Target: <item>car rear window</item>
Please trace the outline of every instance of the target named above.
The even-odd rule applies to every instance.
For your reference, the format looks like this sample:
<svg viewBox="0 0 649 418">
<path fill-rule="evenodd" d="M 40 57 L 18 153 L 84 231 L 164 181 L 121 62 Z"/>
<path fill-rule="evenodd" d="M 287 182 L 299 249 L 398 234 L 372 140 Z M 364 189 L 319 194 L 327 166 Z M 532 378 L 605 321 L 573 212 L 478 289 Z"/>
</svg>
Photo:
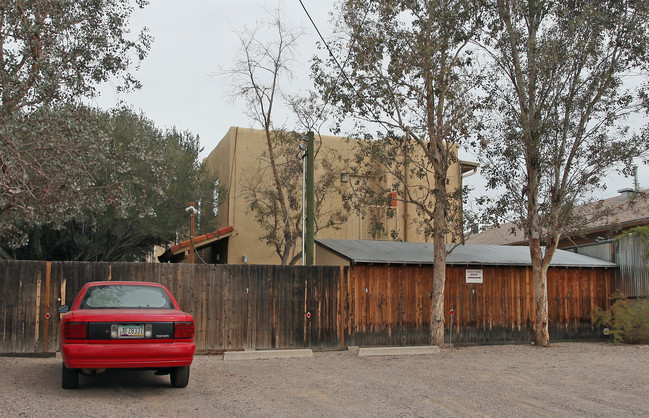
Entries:
<svg viewBox="0 0 649 418">
<path fill-rule="evenodd" d="M 80 304 L 80 309 L 124 309 L 129 308 L 152 309 L 172 309 L 173 305 L 168 295 L 164 289 L 158 287 L 142 285 L 100 285 L 89 287 L 86 292 Z"/>
</svg>

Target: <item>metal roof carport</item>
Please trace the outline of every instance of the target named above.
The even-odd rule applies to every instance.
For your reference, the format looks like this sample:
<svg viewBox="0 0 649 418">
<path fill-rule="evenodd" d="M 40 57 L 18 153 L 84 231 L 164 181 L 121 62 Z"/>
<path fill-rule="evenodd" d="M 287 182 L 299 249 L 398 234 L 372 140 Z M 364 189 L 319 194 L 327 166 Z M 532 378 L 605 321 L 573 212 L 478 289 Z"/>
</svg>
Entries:
<svg viewBox="0 0 649 418">
<path fill-rule="evenodd" d="M 381 264 L 422 265 L 433 264 L 434 256 L 433 244 L 427 243 L 398 242 L 390 241 L 317 239 L 316 244 L 316 263 L 322 265 L 319 260 L 327 260 L 332 257 L 327 257 L 330 253 L 347 260 L 347 264 L 341 265 L 366 264 Z M 528 247 L 518 246 L 478 245 L 448 245 L 449 254 L 447 258 L 447 265 L 474 265 L 531 266 L 531 259 Z M 551 262 L 551 267 L 617 267 L 614 263 L 567 251 L 557 250 Z"/>
</svg>

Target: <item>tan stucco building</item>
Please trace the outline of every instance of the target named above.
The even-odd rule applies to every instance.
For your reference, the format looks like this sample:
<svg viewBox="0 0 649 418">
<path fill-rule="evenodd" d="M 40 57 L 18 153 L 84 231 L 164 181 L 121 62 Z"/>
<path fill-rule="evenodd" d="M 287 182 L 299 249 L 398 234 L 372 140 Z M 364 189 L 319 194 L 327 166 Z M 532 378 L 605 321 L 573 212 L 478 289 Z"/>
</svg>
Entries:
<svg viewBox="0 0 649 418">
<path fill-rule="evenodd" d="M 390 190 L 395 199 L 386 199 L 385 205 L 376 205 L 359 211 L 347 202 L 350 193 L 355 190 L 362 190 L 365 184 L 389 188 L 395 181 L 390 175 L 380 175 L 374 178 L 358 175 L 354 169 L 357 141 L 341 137 L 316 135 L 315 181 L 326 175 L 335 177 L 325 196 L 316 207 L 316 218 L 320 225 L 325 224 L 330 213 L 344 211 L 347 215 L 346 221 L 333 228 L 320 229 L 316 234 L 316 239 L 393 240 L 408 242 L 425 242 L 425 237 L 417 222 L 418 215 L 414 205 L 403 203 L 403 185 L 398 190 Z M 232 234 L 217 242 L 213 251 L 220 262 L 231 264 L 280 264 L 280 259 L 273 249 L 260 239 L 262 230 L 250 208 L 250 191 L 264 182 L 271 186 L 271 176 L 267 154 L 267 144 L 264 130 L 232 127 L 205 160 L 207 168 L 218 175 L 219 183 L 225 190 L 225 196 L 221 196 L 217 217 L 219 228 L 233 227 Z M 475 173 L 478 164 L 463 162 L 458 162 L 451 167 L 448 174 L 447 188 L 452 191 L 461 186 L 463 177 Z M 422 180 L 410 180 L 408 186 L 427 191 L 433 178 L 426 178 Z M 300 164 L 300 151 L 296 146 L 294 159 Z M 302 202 L 301 187 L 298 196 L 294 196 L 295 201 Z M 296 251 L 301 251 L 301 238 L 296 246 Z M 301 183 L 301 178 L 292 180 Z M 375 228 L 378 221 L 380 228 Z M 297 208 L 296 213 L 302 210 Z"/>
</svg>

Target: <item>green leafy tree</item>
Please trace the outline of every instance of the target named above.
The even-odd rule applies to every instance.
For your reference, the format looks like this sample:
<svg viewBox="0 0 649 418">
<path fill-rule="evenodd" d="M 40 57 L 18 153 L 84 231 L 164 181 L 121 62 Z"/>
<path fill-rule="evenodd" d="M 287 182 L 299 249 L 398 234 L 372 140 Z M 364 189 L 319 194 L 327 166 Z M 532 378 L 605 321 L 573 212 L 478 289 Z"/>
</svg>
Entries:
<svg viewBox="0 0 649 418">
<path fill-rule="evenodd" d="M 593 311 L 591 315 L 592 322 L 596 326 L 608 327 L 615 343 L 619 343 L 625 341 L 633 343 L 637 341 L 638 336 L 643 335 L 649 335 L 649 302 L 643 299 L 638 299 L 634 300 L 626 298 L 621 292 L 616 291 L 610 298 L 613 302 L 608 310 L 603 310 L 597 306 Z"/>
<path fill-rule="evenodd" d="M 135 40 L 129 38 L 128 20 L 133 8 L 129 0 L 62 0 L 50 1 L 28 0 L 1 0 L 0 5 L 0 48 L 2 59 L 0 67 L 0 118 L 15 112 L 55 102 L 66 102 L 81 97 L 95 96 L 97 84 L 118 77 L 121 81 L 117 88 L 126 89 L 138 86 L 138 82 L 132 77 L 130 70 L 134 61 L 142 60 L 148 51 L 151 39 L 146 30 L 141 31 Z M 142 7 L 148 2 L 137 0 L 138 7 Z"/>
<path fill-rule="evenodd" d="M 5 243 L 13 247 L 23 245 L 26 239 L 25 229 L 48 222 L 58 227 L 67 220 L 78 216 L 83 208 L 103 205 L 98 193 L 99 185 L 91 173 L 95 168 L 106 164 L 109 137 L 100 129 L 101 123 L 98 112 L 85 107 L 69 105 L 49 107 L 41 107 L 30 113 L 14 113 L 8 123 L 0 124 L 0 137 L 3 143 L 0 149 L 2 167 L 0 189 L 0 235 L 13 237 Z"/>
<path fill-rule="evenodd" d="M 140 86 L 130 73 L 133 65 L 144 58 L 152 40 L 145 29 L 132 38 L 128 28 L 128 20 L 133 8 L 129 0 L 63 0 L 49 1 L 27 0 L 0 0 L 0 231 L 5 231 L 8 225 L 15 225 L 14 219 L 22 219 L 34 225 L 51 218 L 60 223 L 75 216 L 80 208 L 92 203 L 79 198 L 79 191 L 92 187 L 94 180 L 89 175 L 88 167 L 100 164 L 95 158 L 105 145 L 96 134 L 95 121 L 84 108 L 77 115 L 74 104 L 79 98 L 95 97 L 97 84 L 109 80 L 118 82 L 118 89 L 131 89 Z M 147 2 L 138 0 L 137 4 L 141 7 Z"/>
<path fill-rule="evenodd" d="M 97 133 L 106 145 L 102 151 L 101 164 L 87 167 L 90 177 L 94 179 L 92 186 L 79 188 L 79 197 L 85 201 L 92 199 L 98 201 L 78 211 L 73 218 L 62 223 L 50 222 L 41 225 L 19 224 L 17 229 L 26 233 L 26 245 L 12 245 L 15 258 L 58 260 L 111 261 L 139 261 L 156 246 L 175 240 L 176 235 L 187 235 L 187 217 L 184 209 L 190 201 L 200 201 L 202 209 L 199 231 L 211 228 L 210 215 L 212 211 L 215 179 L 208 174 L 198 159 L 201 150 L 198 137 L 186 132 L 180 132 L 174 129 L 162 131 L 143 115 L 135 113 L 126 107 L 103 113 L 96 115 Z"/>
<path fill-rule="evenodd" d="M 642 94 L 625 88 L 624 77 L 633 71 L 645 75 L 649 59 L 649 24 L 646 1 L 595 1 L 496 0 L 488 2 L 491 12 L 488 16 L 491 36 L 483 49 L 494 61 L 494 80 L 487 89 L 494 107 L 492 136 L 482 142 L 485 157 L 482 173 L 488 177 L 489 186 L 507 191 L 494 203 L 492 213 L 497 217 L 513 214 L 518 227 L 525 232 L 529 244 L 534 276 L 536 313 L 534 343 L 539 346 L 549 345 L 548 318 L 547 270 L 562 235 L 584 222 L 574 208 L 588 199 L 594 189 L 601 188 L 606 175 L 616 166 L 630 171 L 633 158 L 647 151 L 649 142 L 646 134 L 633 134 L 624 124 L 625 117 L 640 109 Z"/>
<path fill-rule="evenodd" d="M 406 189 L 399 199 L 416 207 L 426 235 L 432 238 L 434 247 L 434 278 L 431 300 L 430 344 L 444 346 L 444 294 L 448 235 L 459 230 L 456 208 L 462 190 L 447 190 L 446 183 L 449 169 L 457 160 L 457 145 L 469 138 L 477 103 L 473 90 L 479 84 L 470 45 L 480 35 L 479 3 L 468 1 L 398 1 L 350 0 L 341 3 L 338 33 L 342 39 L 332 45 L 332 53 L 343 62 L 344 74 L 340 72 L 338 62 L 332 58 L 314 61 L 315 79 L 325 98 L 340 110 L 341 118 L 352 116 L 361 124 L 359 137 L 371 137 L 370 129 L 379 128 L 379 142 L 368 141 L 359 158 L 363 177 L 377 179 L 388 174 L 396 180 L 394 186 L 387 184 L 375 186 L 370 197 L 380 204 L 385 202 L 385 192 L 391 188 Z M 408 179 L 415 179 L 416 187 L 407 187 Z M 381 233 L 379 225 L 373 222 L 375 233 Z"/>
</svg>

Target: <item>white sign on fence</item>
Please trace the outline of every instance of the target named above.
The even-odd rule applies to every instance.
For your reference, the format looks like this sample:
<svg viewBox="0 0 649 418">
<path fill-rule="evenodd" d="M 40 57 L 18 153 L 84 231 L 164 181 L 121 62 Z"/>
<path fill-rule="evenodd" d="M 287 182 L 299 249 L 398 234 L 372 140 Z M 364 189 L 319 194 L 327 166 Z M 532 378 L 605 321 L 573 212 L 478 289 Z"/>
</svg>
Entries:
<svg viewBox="0 0 649 418">
<path fill-rule="evenodd" d="M 483 282 L 483 271 L 480 269 L 467 269 L 466 272 L 466 283 L 475 283 L 482 284 Z"/>
</svg>

